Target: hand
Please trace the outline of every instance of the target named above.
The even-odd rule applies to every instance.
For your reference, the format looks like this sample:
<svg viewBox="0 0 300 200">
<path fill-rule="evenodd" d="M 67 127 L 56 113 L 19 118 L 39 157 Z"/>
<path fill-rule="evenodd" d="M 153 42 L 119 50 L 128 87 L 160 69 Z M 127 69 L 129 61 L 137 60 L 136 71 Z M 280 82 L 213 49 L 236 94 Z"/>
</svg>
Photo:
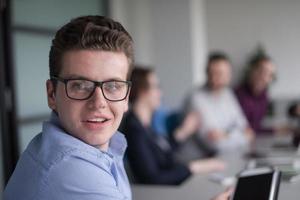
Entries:
<svg viewBox="0 0 300 200">
<path fill-rule="evenodd" d="M 287 124 L 283 125 L 281 125 L 274 127 L 274 130 L 276 134 L 281 135 L 285 135 L 290 133 L 293 132 L 294 128 L 290 126 Z"/>
<path fill-rule="evenodd" d="M 185 118 L 181 126 L 175 130 L 175 137 L 177 141 L 183 141 L 185 140 L 193 134 L 196 133 L 200 126 L 200 118 L 198 114 L 199 113 L 194 112 L 190 112 Z"/>
<path fill-rule="evenodd" d="M 233 189 L 231 188 L 229 189 L 228 189 L 224 192 L 220 194 L 211 200 L 229 200 L 230 195 L 232 195 Z"/>
<path fill-rule="evenodd" d="M 200 125 L 200 117 L 198 113 L 196 112 L 190 112 L 185 118 L 182 124 L 182 128 L 187 132 L 195 132 L 199 129 Z"/>
<path fill-rule="evenodd" d="M 205 173 L 209 173 L 219 171 L 223 171 L 226 167 L 226 163 L 218 159 L 201 159 L 203 160 L 199 160 L 191 161 L 189 164 L 190 171 L 194 174 Z"/>
<path fill-rule="evenodd" d="M 245 135 L 247 139 L 250 143 L 253 143 L 255 139 L 255 134 L 253 130 L 249 127 L 247 127 L 245 131 Z"/>
<path fill-rule="evenodd" d="M 226 133 L 222 131 L 217 129 L 212 129 L 214 130 L 209 131 L 207 137 L 209 138 L 207 139 L 213 142 L 217 142 L 222 140 L 226 138 L 227 136 L 227 134 Z"/>
</svg>

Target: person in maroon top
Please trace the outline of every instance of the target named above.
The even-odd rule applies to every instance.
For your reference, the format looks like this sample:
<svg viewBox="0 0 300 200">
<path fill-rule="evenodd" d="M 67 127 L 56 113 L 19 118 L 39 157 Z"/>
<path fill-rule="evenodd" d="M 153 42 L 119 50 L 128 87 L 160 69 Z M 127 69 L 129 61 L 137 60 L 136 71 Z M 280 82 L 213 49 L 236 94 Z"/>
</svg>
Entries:
<svg viewBox="0 0 300 200">
<path fill-rule="evenodd" d="M 241 85 L 240 85 L 235 89 L 235 93 L 238 100 L 252 129 L 258 134 L 264 134 L 278 132 L 280 132 L 284 129 L 281 127 L 263 127 L 262 122 L 267 113 L 269 102 L 268 91 L 268 87 L 274 78 L 275 67 L 270 57 L 266 55 L 260 54 L 255 56 L 250 60 L 247 73 Z"/>
</svg>

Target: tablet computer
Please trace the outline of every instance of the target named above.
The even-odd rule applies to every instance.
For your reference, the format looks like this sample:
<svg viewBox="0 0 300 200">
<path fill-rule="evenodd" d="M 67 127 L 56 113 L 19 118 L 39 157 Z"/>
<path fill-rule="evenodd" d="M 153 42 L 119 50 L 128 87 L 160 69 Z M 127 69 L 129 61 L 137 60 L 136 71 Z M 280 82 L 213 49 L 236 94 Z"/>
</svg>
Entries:
<svg viewBox="0 0 300 200">
<path fill-rule="evenodd" d="M 277 199 L 280 182 L 280 178 L 281 174 L 280 171 L 269 168 L 257 168 L 255 169 L 247 170 L 240 173 L 232 196 L 230 200 L 275 200 Z"/>
</svg>

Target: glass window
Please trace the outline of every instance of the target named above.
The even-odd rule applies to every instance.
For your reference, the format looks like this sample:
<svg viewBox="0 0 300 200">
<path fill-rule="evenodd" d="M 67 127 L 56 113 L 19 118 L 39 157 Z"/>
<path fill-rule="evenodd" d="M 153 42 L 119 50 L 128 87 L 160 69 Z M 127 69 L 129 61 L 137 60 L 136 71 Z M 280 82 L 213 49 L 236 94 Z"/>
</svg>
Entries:
<svg viewBox="0 0 300 200">
<path fill-rule="evenodd" d="M 52 1 L 44 0 L 12 0 L 13 23 L 14 25 L 31 26 L 41 27 L 48 28 L 56 29 L 68 21 L 72 18 L 82 15 L 105 14 L 105 1 L 93 0 L 50 0 Z"/>
<path fill-rule="evenodd" d="M 20 118 L 29 117 L 39 114 L 43 114 L 49 111 L 47 104 L 46 91 L 46 81 L 49 77 L 48 72 L 48 56 L 52 37 L 41 36 L 33 34 L 23 33 L 18 33 L 18 32 L 14 34 L 15 65 L 17 94 L 18 99 L 17 100 L 18 113 Z"/>
<path fill-rule="evenodd" d="M 14 57 L 16 84 L 16 89 L 18 116 L 18 121 L 20 152 L 23 152 L 30 140 L 41 131 L 42 123 L 49 115 L 50 111 L 47 105 L 46 88 L 46 80 L 49 78 L 48 59 L 51 42 L 54 32 L 61 26 L 75 17 L 83 15 L 105 15 L 107 11 L 107 0 L 53 0 L 49 1 L 45 0 L 12 0 L 12 17 L 14 53 Z"/>
<path fill-rule="evenodd" d="M 22 153 L 26 148 L 29 143 L 33 137 L 34 137 L 39 133 L 41 132 L 42 128 L 42 122 L 43 120 L 39 121 L 38 121 L 31 123 L 24 124 L 19 127 L 19 148 Z"/>
</svg>

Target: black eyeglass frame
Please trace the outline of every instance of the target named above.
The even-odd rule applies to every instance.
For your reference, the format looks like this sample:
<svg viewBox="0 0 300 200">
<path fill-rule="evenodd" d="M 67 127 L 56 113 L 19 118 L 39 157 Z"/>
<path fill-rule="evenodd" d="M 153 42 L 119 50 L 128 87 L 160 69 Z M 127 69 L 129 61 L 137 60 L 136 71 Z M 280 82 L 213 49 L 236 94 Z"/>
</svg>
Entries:
<svg viewBox="0 0 300 200">
<path fill-rule="evenodd" d="M 73 100 L 86 100 L 92 97 L 96 89 L 96 87 L 100 87 L 102 94 L 105 99 L 109 101 L 114 102 L 122 101 L 126 99 L 129 93 L 132 82 L 130 81 L 115 80 L 101 81 L 94 81 L 86 79 L 81 78 L 77 78 L 65 79 L 60 77 L 52 76 L 50 80 L 53 81 L 59 81 L 65 84 L 65 90 L 67 97 Z M 68 93 L 67 87 L 67 83 L 72 80 L 83 80 L 92 82 L 95 84 L 92 92 L 85 98 L 81 99 L 70 97 Z M 103 91 L 103 84 L 108 82 L 119 82 L 126 83 L 127 85 L 127 89 L 125 97 L 121 99 L 113 100 L 110 99 L 106 97 Z"/>
</svg>

